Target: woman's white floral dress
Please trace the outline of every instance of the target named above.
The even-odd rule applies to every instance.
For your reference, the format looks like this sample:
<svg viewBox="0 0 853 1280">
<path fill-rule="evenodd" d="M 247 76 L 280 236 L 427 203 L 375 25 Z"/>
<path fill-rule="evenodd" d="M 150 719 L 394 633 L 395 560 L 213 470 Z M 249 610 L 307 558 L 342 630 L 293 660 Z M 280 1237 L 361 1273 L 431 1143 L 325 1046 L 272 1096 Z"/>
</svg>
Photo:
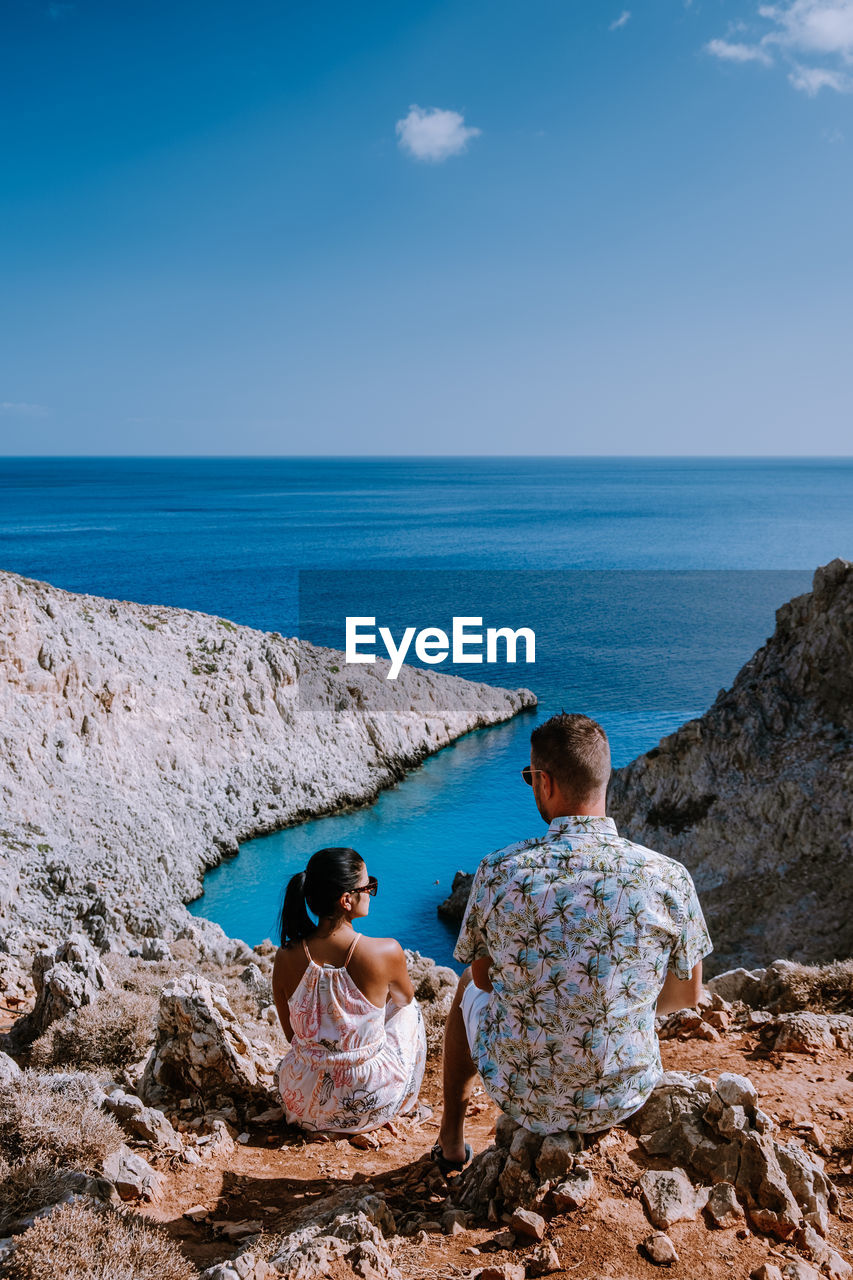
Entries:
<svg viewBox="0 0 853 1280">
<path fill-rule="evenodd" d="M 420 1008 L 415 1000 L 402 1007 L 390 1001 L 382 1009 L 371 1003 L 356 985 L 346 967 L 357 942 L 357 937 L 342 968 L 316 964 L 305 945 L 308 967 L 288 1003 L 294 1036 L 277 1072 L 279 1089 L 287 1121 L 312 1131 L 356 1132 L 373 1129 L 416 1105 L 425 1067 L 426 1053 L 425 1032 Z"/>
<path fill-rule="evenodd" d="M 681 863 L 619 837 L 613 820 L 601 816 L 557 817 L 542 838 L 526 840 L 485 857 L 475 876 L 454 956 L 464 964 L 489 954 L 492 991 L 472 1049 L 488 1093 L 509 1116 L 528 1129 L 544 1133 L 566 1130 L 593 1131 L 618 1124 L 642 1105 L 662 1073 L 655 1025 L 655 1004 L 668 970 L 683 980 L 712 948 L 692 879 Z"/>
</svg>

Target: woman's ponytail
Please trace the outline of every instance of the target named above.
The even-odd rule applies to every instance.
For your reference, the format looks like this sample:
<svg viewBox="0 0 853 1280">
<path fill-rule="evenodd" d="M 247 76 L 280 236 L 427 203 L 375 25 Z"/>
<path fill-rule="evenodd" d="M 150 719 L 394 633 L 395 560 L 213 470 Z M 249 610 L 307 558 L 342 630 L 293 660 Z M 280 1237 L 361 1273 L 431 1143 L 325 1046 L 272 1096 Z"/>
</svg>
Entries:
<svg viewBox="0 0 853 1280">
<path fill-rule="evenodd" d="M 356 891 L 364 873 L 364 861 L 354 849 L 347 847 L 329 847 L 316 851 L 309 860 L 305 871 L 297 873 L 289 880 L 285 893 L 281 916 L 280 934 L 282 946 L 288 946 L 311 935 L 317 927 L 308 910 L 320 919 L 334 918 L 339 911 L 339 900 L 344 893 Z"/>
<path fill-rule="evenodd" d="M 285 893 L 281 916 L 280 931 L 281 945 L 286 946 L 309 936 L 315 927 L 307 909 L 305 897 L 305 887 L 306 873 L 302 871 L 293 876 L 288 883 Z"/>
</svg>

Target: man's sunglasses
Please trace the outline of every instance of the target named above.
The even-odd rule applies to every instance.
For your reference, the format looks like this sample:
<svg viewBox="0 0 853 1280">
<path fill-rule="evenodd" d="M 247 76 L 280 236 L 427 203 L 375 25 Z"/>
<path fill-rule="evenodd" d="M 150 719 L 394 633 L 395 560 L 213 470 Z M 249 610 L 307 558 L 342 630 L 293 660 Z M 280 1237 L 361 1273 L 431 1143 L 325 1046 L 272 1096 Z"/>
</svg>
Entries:
<svg viewBox="0 0 853 1280">
<path fill-rule="evenodd" d="M 373 897 L 377 896 L 378 890 L 378 882 L 377 878 L 373 876 L 369 876 L 366 885 L 358 886 L 353 892 L 366 893 Z"/>
<path fill-rule="evenodd" d="M 547 771 L 540 769 L 533 769 L 530 765 L 526 765 L 521 771 L 521 776 L 527 785 L 532 786 L 532 775 L 535 773 L 546 773 Z"/>
</svg>

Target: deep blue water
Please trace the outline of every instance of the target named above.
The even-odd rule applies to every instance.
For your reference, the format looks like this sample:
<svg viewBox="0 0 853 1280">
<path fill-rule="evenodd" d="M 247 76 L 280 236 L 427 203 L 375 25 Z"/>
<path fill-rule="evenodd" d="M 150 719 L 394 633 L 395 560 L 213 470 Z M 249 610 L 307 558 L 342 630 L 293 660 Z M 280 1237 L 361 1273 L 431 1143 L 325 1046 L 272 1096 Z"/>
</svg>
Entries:
<svg viewBox="0 0 853 1280">
<path fill-rule="evenodd" d="M 382 881 L 369 926 L 447 961 L 452 940 L 434 913 L 457 867 L 473 868 L 483 853 L 539 827 L 529 791 L 518 776 L 534 720 L 563 706 L 597 715 L 608 729 L 618 765 L 705 708 L 772 629 L 774 608 L 808 586 L 813 568 L 837 555 L 853 556 L 853 462 L 846 460 L 510 459 L 0 459 L 0 567 L 78 591 L 204 610 L 236 621 L 341 646 L 345 612 L 371 613 L 390 624 L 442 625 L 454 613 L 482 613 L 487 625 L 536 623 L 536 666 L 461 668 L 459 674 L 535 689 L 540 711 L 465 738 L 427 762 L 368 808 L 303 825 L 247 844 L 238 858 L 211 872 L 196 909 L 252 943 L 273 933 L 281 885 L 322 844 L 353 844 Z"/>
</svg>

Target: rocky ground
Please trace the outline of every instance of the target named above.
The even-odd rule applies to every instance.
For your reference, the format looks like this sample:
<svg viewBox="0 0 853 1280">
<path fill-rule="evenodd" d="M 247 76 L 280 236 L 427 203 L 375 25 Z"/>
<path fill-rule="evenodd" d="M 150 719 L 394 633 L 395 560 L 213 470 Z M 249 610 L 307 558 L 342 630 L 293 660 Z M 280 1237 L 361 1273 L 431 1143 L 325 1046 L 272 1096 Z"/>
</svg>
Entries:
<svg viewBox="0 0 853 1280">
<path fill-rule="evenodd" d="M 425 757 L 471 729 L 497 723 L 536 703 L 534 696 L 405 666 L 396 682 L 385 679 L 388 663 L 348 667 L 342 654 L 199 613 L 77 595 L 7 573 L 0 573 L 0 936 L 7 951 L 81 930 L 99 947 L 127 945 L 188 924 L 181 904 L 200 894 L 203 872 L 237 850 L 237 841 L 319 814 L 368 801 Z"/>
<path fill-rule="evenodd" d="M 445 1179 L 427 1155 L 437 1133 L 437 1118 L 402 1119 L 372 1135 L 310 1143 L 282 1123 L 271 1072 L 284 1043 L 271 1011 L 269 980 L 273 949 L 228 942 L 218 951 L 203 937 L 151 941 L 148 959 L 97 953 L 79 936 L 36 958 L 34 984 L 4 1041 L 11 1055 L 0 1058 L 0 1269 L 11 1280 L 50 1274 L 60 1262 L 68 1280 L 269 1280 L 286 1275 L 291 1280 L 408 1280 L 426 1276 L 513 1280 L 548 1274 L 587 1280 L 637 1280 L 662 1268 L 690 1280 L 754 1276 L 759 1280 L 847 1280 L 853 1242 L 853 1128 L 850 1111 L 853 1046 L 853 964 L 811 969 L 780 962 L 764 972 L 739 971 L 712 982 L 699 1010 L 672 1015 L 659 1026 L 667 1077 L 633 1121 L 580 1148 L 568 1135 L 543 1141 L 503 1121 L 482 1090 L 474 1096 L 469 1134 L 476 1156 L 467 1172 Z M 431 1049 L 423 1097 L 439 1111 L 438 1038 L 455 981 L 451 973 L 412 953 L 410 963 L 427 1018 Z M 104 1228 L 97 1263 L 85 1264 L 63 1240 L 92 1236 Z M 142 1224 L 150 1231 L 141 1243 L 128 1233 Z"/>
</svg>

